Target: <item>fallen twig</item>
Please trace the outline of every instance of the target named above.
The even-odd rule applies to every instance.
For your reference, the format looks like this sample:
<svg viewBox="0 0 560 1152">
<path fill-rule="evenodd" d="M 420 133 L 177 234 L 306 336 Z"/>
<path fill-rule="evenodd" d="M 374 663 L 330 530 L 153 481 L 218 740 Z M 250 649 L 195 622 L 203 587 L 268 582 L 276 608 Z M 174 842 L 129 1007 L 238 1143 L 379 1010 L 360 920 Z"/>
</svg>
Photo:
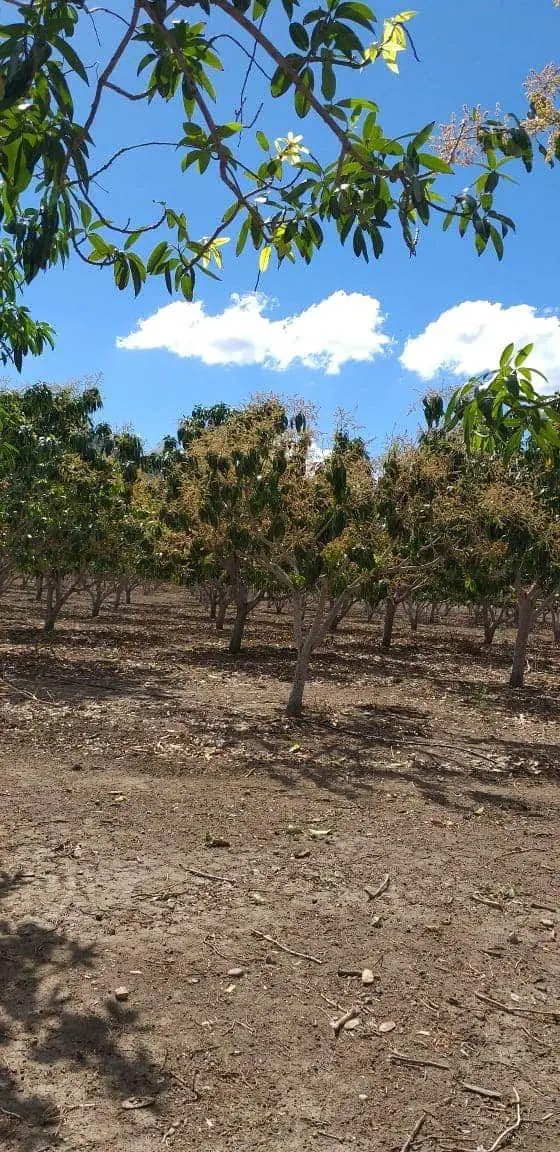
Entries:
<svg viewBox="0 0 560 1152">
<path fill-rule="evenodd" d="M 24 1118 L 20 1113 L 13 1111 L 0 1107 L 0 1113 L 7 1116 L 20 1121 L 24 1119 Z"/>
<path fill-rule="evenodd" d="M 548 1010 L 531 1007 L 527 1008 L 506 1004 L 491 997 L 483 993 L 475 992 L 474 994 L 477 999 L 509 1014 L 514 1014 L 537 1015 L 557 1019 L 560 1017 L 560 1010 Z"/>
<path fill-rule="evenodd" d="M 237 883 L 233 878 L 214 874 L 198 869 L 191 867 L 187 867 L 187 872 L 197 877 L 207 879 L 211 881 L 222 883 L 227 883 L 233 885 Z"/>
<path fill-rule="evenodd" d="M 482 1096 L 484 1097 L 496 1099 L 501 1099 L 503 1095 L 499 1092 L 494 1090 L 484 1088 L 480 1086 L 466 1082 L 460 1082 L 460 1085 L 464 1091 Z"/>
<path fill-rule="evenodd" d="M 192 1092 L 194 1100 L 197 1101 L 200 1099 L 200 1094 L 196 1087 L 196 1081 L 200 1071 L 198 1069 L 194 1071 L 191 1084 L 172 1069 L 167 1068 L 165 1074 L 167 1075 L 185 1089 Z"/>
<path fill-rule="evenodd" d="M 493 907 L 497 908 L 502 911 L 504 910 L 504 906 L 502 902 L 485 897 L 478 894 L 470 893 L 469 895 L 470 899 L 476 902 Z"/>
<path fill-rule="evenodd" d="M 0 684 L 3 685 L 32 702 L 48 708 L 53 707 L 65 707 L 65 701 L 58 701 L 49 696 L 49 699 L 44 699 L 19 687 L 10 680 L 9 680 L 2 671 L 0 674 Z M 17 1115 L 15 1112 L 13 1115 Z"/>
<path fill-rule="evenodd" d="M 450 1070 L 451 1066 L 447 1061 L 428 1058 L 423 1058 L 412 1056 L 393 1050 L 390 1054 L 391 1061 L 414 1066 L 425 1066 L 439 1068 L 445 1070 Z"/>
<path fill-rule="evenodd" d="M 520 1127 L 521 1121 L 521 1117 L 520 1098 L 516 1088 L 514 1086 L 513 1093 L 515 1098 L 516 1110 L 516 1117 L 514 1123 L 507 1127 L 496 1139 L 489 1149 L 481 1148 L 480 1152 L 497 1152 L 497 1149 L 502 1146 L 506 1139 L 515 1131 Z"/>
<path fill-rule="evenodd" d="M 270 936 L 255 929 L 253 929 L 251 934 L 269 943 L 286 953 L 309 961 L 322 966 L 323 961 L 313 955 L 293 949 L 283 944 Z"/>
<path fill-rule="evenodd" d="M 379 886 L 373 890 L 366 886 L 363 888 L 370 900 L 374 899 L 383 893 L 387 888 L 390 882 L 390 875 L 386 874 Z"/>
<path fill-rule="evenodd" d="M 533 909 L 539 910 L 548 911 L 552 913 L 557 913 L 558 909 L 549 905 L 547 905 L 535 902 L 531 902 L 530 907 Z"/>
<path fill-rule="evenodd" d="M 355 1019 L 359 1014 L 359 1009 L 355 1006 L 344 1012 L 337 1020 L 331 1020 L 331 1024 L 335 1036 L 338 1036 L 340 1032 L 349 1021 Z"/>
<path fill-rule="evenodd" d="M 419 1133 L 427 1117 L 427 1113 L 423 1113 L 417 1121 L 412 1131 L 405 1141 L 400 1150 L 400 1152 L 408 1152 L 412 1147 L 416 1137 Z"/>
<path fill-rule="evenodd" d="M 495 758 L 477 751 L 471 747 L 458 744 L 451 744 L 433 741 L 428 738 L 424 739 L 414 739 L 407 737 L 406 741 L 398 741 L 391 738 L 391 745 L 411 747 L 428 747 L 440 748 L 470 755 L 477 759 L 483 760 L 494 765 L 496 763 Z"/>
<path fill-rule="evenodd" d="M 312 1117 L 308 1116 L 302 1116 L 301 1119 L 305 1122 L 313 1126 L 318 1134 L 326 1138 L 342 1144 L 346 1142 L 346 1138 L 330 1132 L 319 1127 L 320 1121 L 316 1120 Z"/>
</svg>

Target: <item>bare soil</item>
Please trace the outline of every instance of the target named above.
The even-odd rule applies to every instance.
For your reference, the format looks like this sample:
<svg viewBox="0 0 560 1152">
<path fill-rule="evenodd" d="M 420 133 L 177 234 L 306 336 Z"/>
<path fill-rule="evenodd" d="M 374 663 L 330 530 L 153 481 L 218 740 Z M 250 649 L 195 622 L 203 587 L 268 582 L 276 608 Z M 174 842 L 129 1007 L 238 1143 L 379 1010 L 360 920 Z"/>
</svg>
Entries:
<svg viewBox="0 0 560 1152">
<path fill-rule="evenodd" d="M 244 654 L 233 659 L 198 607 L 177 590 L 137 595 L 132 607 L 87 620 L 87 603 L 76 600 L 51 641 L 44 641 L 32 598 L 15 591 L 2 602 L 0 848 L 0 1145 L 8 1152 L 93 1149 L 127 1152 L 208 1148 L 220 1152 L 472 1152 L 508 1146 L 533 1152 L 560 1151 L 560 996 L 558 948 L 559 753 L 558 656 L 546 632 L 534 638 L 527 689 L 514 692 L 504 686 L 514 636 L 499 631 L 494 648 L 484 651 L 478 631 L 455 619 L 411 633 L 401 620 L 392 651 L 379 651 L 380 626 L 355 614 L 316 656 L 304 720 L 290 723 L 282 715 L 292 669 L 289 620 L 263 608 L 249 626 Z M 357 1024 L 336 1033 L 331 1023 L 352 1008 Z"/>
</svg>

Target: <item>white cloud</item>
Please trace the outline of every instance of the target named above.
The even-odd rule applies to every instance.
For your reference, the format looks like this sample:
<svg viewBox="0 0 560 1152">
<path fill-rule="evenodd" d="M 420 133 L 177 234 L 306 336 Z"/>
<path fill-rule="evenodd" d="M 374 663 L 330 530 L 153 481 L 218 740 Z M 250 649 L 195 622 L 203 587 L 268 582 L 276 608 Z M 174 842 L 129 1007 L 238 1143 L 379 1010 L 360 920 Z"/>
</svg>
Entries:
<svg viewBox="0 0 560 1152">
<path fill-rule="evenodd" d="M 117 346 L 126 349 L 165 349 L 181 357 L 197 359 L 208 365 L 260 365 L 267 369 L 282 371 L 298 363 L 309 369 L 322 369 L 328 374 L 337 374 L 348 361 L 370 362 L 391 344 L 390 337 L 382 332 L 384 320 L 379 301 L 365 294 L 337 291 L 301 312 L 282 319 L 271 319 L 266 313 L 271 303 L 263 294 L 232 295 L 230 303 L 221 313 L 213 315 L 207 313 L 202 302 L 174 302 L 160 309 L 148 318 L 139 321 L 137 328 L 127 336 L 117 338 Z"/>
<path fill-rule="evenodd" d="M 512 341 L 517 348 L 533 342 L 534 348 L 527 365 L 539 369 L 548 379 L 547 385 L 534 378 L 535 386 L 546 391 L 560 389 L 560 319 L 549 311 L 539 315 L 536 308 L 526 304 L 506 307 L 499 303 L 480 300 L 464 302 L 444 312 L 420 334 L 407 340 L 399 362 L 425 380 L 433 379 L 440 370 L 465 379 L 497 367 L 501 352 Z"/>
<path fill-rule="evenodd" d="M 320 445 L 316 439 L 312 439 L 308 449 L 306 464 L 306 470 L 307 474 L 313 474 L 324 462 L 331 455 L 332 449 L 329 447 L 325 448 Z"/>
</svg>

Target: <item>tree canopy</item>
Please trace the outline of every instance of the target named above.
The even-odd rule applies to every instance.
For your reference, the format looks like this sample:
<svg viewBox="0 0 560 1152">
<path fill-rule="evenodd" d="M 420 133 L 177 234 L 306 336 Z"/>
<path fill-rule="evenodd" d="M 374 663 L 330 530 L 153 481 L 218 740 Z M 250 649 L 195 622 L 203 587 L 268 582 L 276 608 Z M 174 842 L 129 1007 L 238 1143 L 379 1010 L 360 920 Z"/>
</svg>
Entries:
<svg viewBox="0 0 560 1152">
<path fill-rule="evenodd" d="M 439 217 L 444 226 L 471 235 L 479 254 L 490 245 L 501 259 L 505 238 L 515 223 L 498 209 L 505 166 L 514 161 L 531 170 L 535 135 L 517 116 L 476 121 L 478 171 L 468 188 L 453 186 L 453 163 L 443 159 L 433 138 L 434 122 L 415 125 L 413 111 L 397 137 L 385 129 L 383 111 L 370 97 L 370 70 L 385 67 L 397 72 L 401 52 L 415 50 L 411 30 L 414 11 L 390 12 L 381 22 L 369 6 L 356 0 L 328 0 L 321 6 L 289 0 L 273 5 L 270 0 L 134 0 L 124 14 L 65 0 L 10 1 L 14 20 L 0 28 L 0 207 L 2 230 L 0 273 L 0 358 L 20 368 L 25 354 L 41 352 L 55 337 L 48 325 L 31 317 L 20 293 L 41 272 L 74 256 L 94 266 L 110 267 L 117 287 L 139 293 L 147 277 L 160 278 L 168 290 L 191 300 L 199 274 L 215 277 L 222 267 L 225 246 L 230 239 L 238 254 L 251 245 L 261 274 L 273 259 L 311 262 L 329 230 L 365 261 L 382 256 L 389 228 L 397 229 L 410 253 L 415 253 L 420 231 Z M 119 220 L 111 205 L 111 173 L 132 149 L 163 146 L 173 148 L 188 187 L 208 170 L 221 184 L 224 205 L 199 236 L 179 204 L 169 203 L 164 188 L 154 217 Z M 96 150 L 96 130 L 101 112 L 122 102 L 135 112 L 140 133 L 148 105 L 165 105 L 166 140 L 125 143 L 115 137 L 112 154 L 101 157 Z M 272 139 L 268 126 L 275 100 L 285 107 L 285 125 L 302 120 L 302 135 L 288 131 Z M 229 106 L 220 83 L 233 51 L 239 78 L 237 109 Z M 249 75 L 259 79 L 261 106 L 256 123 L 251 123 L 245 97 Z M 83 46 L 93 35 L 101 59 L 95 73 L 85 61 Z M 307 117 L 320 129 L 312 151 L 304 140 Z M 109 193 L 107 210 L 98 203 L 98 179 Z M 541 125 L 545 134 L 552 130 L 549 106 Z M 132 88 L 124 77 L 138 76 Z M 274 30 L 268 31 L 274 6 Z"/>
</svg>

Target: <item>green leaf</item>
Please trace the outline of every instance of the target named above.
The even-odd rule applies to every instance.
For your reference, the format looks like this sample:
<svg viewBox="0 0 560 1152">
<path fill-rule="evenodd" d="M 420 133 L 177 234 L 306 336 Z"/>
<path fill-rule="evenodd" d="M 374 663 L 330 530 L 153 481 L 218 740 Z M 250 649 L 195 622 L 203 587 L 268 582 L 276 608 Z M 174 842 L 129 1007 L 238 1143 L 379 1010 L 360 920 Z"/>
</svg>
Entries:
<svg viewBox="0 0 560 1152">
<path fill-rule="evenodd" d="M 490 235 L 497 256 L 500 261 L 503 257 L 504 251 L 504 243 L 500 234 L 496 228 L 492 226 L 490 230 Z"/>
<path fill-rule="evenodd" d="M 309 36 L 304 26 L 299 23 L 291 23 L 289 27 L 289 34 L 295 46 L 300 50 L 307 53 L 309 46 Z"/>
<path fill-rule="evenodd" d="M 152 251 L 147 262 L 147 272 L 150 274 L 156 274 L 162 270 L 162 265 L 168 257 L 170 253 L 169 247 L 166 241 L 160 241 Z"/>
<path fill-rule="evenodd" d="M 438 156 L 428 153 L 418 153 L 418 159 L 419 163 L 430 171 L 443 174 L 452 174 L 453 170 L 452 166 Z"/>
<path fill-rule="evenodd" d="M 128 258 L 128 262 L 133 283 L 135 298 L 139 295 L 146 276 L 146 271 L 143 264 L 139 257 L 134 254 L 130 254 Z"/>
<path fill-rule="evenodd" d="M 75 73 L 89 86 L 89 79 L 85 68 L 80 58 L 74 49 L 68 43 L 68 42 L 57 35 L 51 36 L 51 43 L 55 46 Z"/>
<path fill-rule="evenodd" d="M 243 251 L 248 237 L 251 224 L 251 217 L 247 216 L 242 225 L 238 237 L 236 247 L 236 255 L 239 256 Z"/>
<path fill-rule="evenodd" d="M 534 345 L 530 343 L 521 348 L 517 354 L 514 362 L 516 369 L 523 365 L 533 350 Z"/>
<path fill-rule="evenodd" d="M 294 103 L 295 110 L 299 118 L 302 119 L 306 117 L 310 109 L 310 105 L 305 92 L 300 89 L 295 92 Z"/>
<path fill-rule="evenodd" d="M 270 144 L 268 139 L 264 132 L 260 131 L 256 131 L 256 138 L 262 149 L 266 152 L 270 152 Z"/>
<path fill-rule="evenodd" d="M 92 219 L 93 213 L 91 208 L 89 204 L 85 202 L 80 202 L 79 209 L 82 222 L 84 229 L 88 229 Z"/>
<path fill-rule="evenodd" d="M 422 129 L 413 139 L 411 143 L 413 149 L 417 152 L 432 136 L 435 125 L 435 120 Z"/>
<path fill-rule="evenodd" d="M 290 87 L 292 82 L 290 78 L 280 65 L 277 69 L 272 78 L 271 85 L 271 94 L 274 98 L 278 98 L 287 92 Z"/>
<path fill-rule="evenodd" d="M 331 101 L 336 93 L 336 76 L 330 60 L 327 59 L 322 62 L 321 81 L 321 90 L 323 95 L 326 100 Z"/>
<path fill-rule="evenodd" d="M 512 342 L 505 347 L 500 357 L 500 369 L 503 371 L 508 368 L 511 362 L 512 357 L 514 350 L 514 343 Z"/>
<path fill-rule="evenodd" d="M 342 20 L 347 19 L 364 27 L 370 31 L 373 31 L 375 26 L 375 15 L 371 8 L 367 5 L 362 3 L 358 3 L 353 0 L 351 2 L 339 4 L 336 10 L 336 16 L 337 20 Z"/>
</svg>

